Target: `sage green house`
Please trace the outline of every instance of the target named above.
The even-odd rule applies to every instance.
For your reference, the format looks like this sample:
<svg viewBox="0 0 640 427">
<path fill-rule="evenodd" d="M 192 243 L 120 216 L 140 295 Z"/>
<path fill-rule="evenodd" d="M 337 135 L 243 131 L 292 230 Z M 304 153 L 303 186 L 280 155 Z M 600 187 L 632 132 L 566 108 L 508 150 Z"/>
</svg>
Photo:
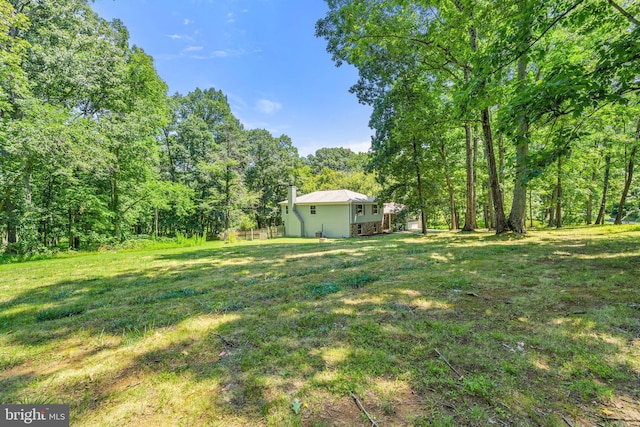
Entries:
<svg viewBox="0 0 640 427">
<path fill-rule="evenodd" d="M 341 190 L 319 191 L 297 197 L 295 186 L 290 186 L 287 200 L 280 202 L 282 216 L 287 236 L 304 237 L 328 237 L 333 238 L 352 237 L 375 234 L 382 232 L 383 210 L 373 197 L 347 190 Z"/>
</svg>

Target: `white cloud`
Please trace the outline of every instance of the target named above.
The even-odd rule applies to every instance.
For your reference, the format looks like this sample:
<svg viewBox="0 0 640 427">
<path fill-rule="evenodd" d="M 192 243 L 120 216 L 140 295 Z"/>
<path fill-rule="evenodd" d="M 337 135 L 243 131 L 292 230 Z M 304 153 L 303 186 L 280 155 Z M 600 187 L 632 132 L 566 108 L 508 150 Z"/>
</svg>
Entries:
<svg viewBox="0 0 640 427">
<path fill-rule="evenodd" d="M 204 47 L 202 46 L 189 46 L 183 50 L 186 52 L 191 52 L 200 51 L 204 49 Z"/>
<path fill-rule="evenodd" d="M 193 59 L 202 60 L 206 60 L 220 58 L 228 58 L 241 56 L 245 54 L 246 52 L 242 50 L 224 49 L 226 50 L 215 50 L 208 54 L 201 54 L 197 55 L 193 54 L 189 55 L 188 58 Z M 184 54 L 190 52 L 192 53 L 203 49 L 187 48 L 181 53 Z"/>
<path fill-rule="evenodd" d="M 357 153 L 361 153 L 369 151 L 371 147 L 371 142 L 372 141 L 368 140 L 367 141 L 359 142 L 350 142 L 345 145 L 344 148 L 348 148 Z"/>
<path fill-rule="evenodd" d="M 175 34 L 168 34 L 170 35 L 165 36 L 173 40 L 181 40 L 192 41 L 194 40 L 193 37 L 187 35 Z"/>
<path fill-rule="evenodd" d="M 229 92 L 228 94 L 227 92 L 227 97 L 230 103 L 231 107 L 234 112 L 242 111 L 242 110 L 246 109 L 247 105 L 243 98 L 234 94 Z"/>
<path fill-rule="evenodd" d="M 185 18 L 184 21 L 184 25 L 187 26 L 193 23 L 194 21 L 191 20 L 187 18 Z"/>
<path fill-rule="evenodd" d="M 248 120 L 243 116 L 244 112 L 237 110 L 239 111 L 234 111 L 234 115 L 238 118 L 243 125 L 245 129 L 264 129 L 270 132 L 272 135 L 277 137 L 288 132 L 292 128 L 290 125 L 281 123 L 282 124 L 276 124 L 264 121 L 258 120 Z"/>
<path fill-rule="evenodd" d="M 282 109 L 282 104 L 272 101 L 265 99 L 261 99 L 256 102 L 255 108 L 262 113 L 271 115 L 277 112 Z"/>
</svg>

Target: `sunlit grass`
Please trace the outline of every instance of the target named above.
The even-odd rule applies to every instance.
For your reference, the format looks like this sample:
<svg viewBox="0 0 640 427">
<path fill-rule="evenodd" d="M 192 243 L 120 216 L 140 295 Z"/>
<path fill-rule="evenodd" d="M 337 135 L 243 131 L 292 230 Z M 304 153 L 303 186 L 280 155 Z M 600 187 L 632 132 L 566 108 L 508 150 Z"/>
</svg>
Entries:
<svg viewBox="0 0 640 427">
<path fill-rule="evenodd" d="M 0 401 L 8 403 L 71 403 L 72 426 L 150 425 L 277 426 L 368 425 L 350 395 L 355 393 L 381 425 L 566 425 L 563 417 L 577 425 L 616 425 L 616 419 L 640 419 L 640 226 L 606 227 L 536 231 L 523 238 L 477 233 L 439 233 L 425 237 L 405 234 L 319 243 L 317 239 L 287 239 L 122 251 L 0 265 Z M 301 404 L 297 414 L 291 407 L 296 399 Z"/>
</svg>

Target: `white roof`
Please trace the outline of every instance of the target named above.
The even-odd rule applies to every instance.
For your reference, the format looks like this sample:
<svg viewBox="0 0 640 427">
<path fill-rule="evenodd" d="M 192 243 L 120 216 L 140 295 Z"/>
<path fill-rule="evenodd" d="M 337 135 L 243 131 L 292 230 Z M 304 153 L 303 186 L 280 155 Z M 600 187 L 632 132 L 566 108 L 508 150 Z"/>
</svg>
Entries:
<svg viewBox="0 0 640 427">
<path fill-rule="evenodd" d="M 375 203 L 375 198 L 359 193 L 344 189 L 339 190 L 319 191 L 300 196 L 296 198 L 296 204 L 331 203 L 351 203 L 355 202 L 368 203 Z M 285 199 L 281 204 L 288 203 Z"/>
<path fill-rule="evenodd" d="M 385 214 L 396 214 L 404 210 L 406 206 L 392 202 L 390 203 L 384 203 L 383 207 L 384 213 Z"/>
</svg>

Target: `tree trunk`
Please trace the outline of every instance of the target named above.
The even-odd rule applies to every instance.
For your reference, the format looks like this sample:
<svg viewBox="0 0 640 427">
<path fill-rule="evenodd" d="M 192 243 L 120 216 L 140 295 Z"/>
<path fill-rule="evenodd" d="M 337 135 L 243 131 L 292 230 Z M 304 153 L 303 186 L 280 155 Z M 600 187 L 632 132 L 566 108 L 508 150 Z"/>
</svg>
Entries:
<svg viewBox="0 0 640 427">
<path fill-rule="evenodd" d="M 483 219 L 485 227 L 486 228 L 490 227 L 489 226 L 489 222 L 488 209 L 489 209 L 488 204 L 483 204 Z"/>
<path fill-rule="evenodd" d="M 230 212 L 231 200 L 230 191 L 231 193 L 230 184 L 231 179 L 230 176 L 230 166 L 228 165 L 226 166 L 225 181 L 225 232 L 228 236 L 228 232 L 230 227 Z"/>
<path fill-rule="evenodd" d="M 558 159 L 557 176 L 557 183 L 556 206 L 556 228 L 562 228 L 562 182 L 561 177 L 562 159 L 561 155 Z"/>
<path fill-rule="evenodd" d="M 553 189 L 552 193 L 548 207 L 548 211 L 549 219 L 548 226 L 551 227 L 556 225 L 555 212 L 556 212 L 555 207 L 556 202 L 557 198 L 557 191 L 558 189 L 556 184 Z"/>
<path fill-rule="evenodd" d="M 119 157 L 119 148 L 116 148 L 115 154 L 116 162 L 112 175 L 111 190 L 111 208 L 113 215 L 114 236 L 117 240 L 120 235 L 120 215 L 118 179 L 118 165 L 117 160 Z"/>
<path fill-rule="evenodd" d="M 593 185 L 596 179 L 596 173 L 593 169 L 591 177 L 591 187 L 589 190 L 589 194 L 587 202 L 586 215 L 586 225 L 592 225 L 594 194 L 594 189 Z"/>
<path fill-rule="evenodd" d="M 120 229 L 119 206 L 118 182 L 116 173 L 113 174 L 112 181 L 112 210 L 114 217 L 113 216 L 114 233 L 114 237 L 117 239 L 120 235 Z"/>
<path fill-rule="evenodd" d="M 504 138 L 502 134 L 500 134 L 497 139 L 498 143 L 498 156 L 499 154 L 498 162 L 499 182 L 504 183 L 505 158 L 506 149 L 504 145 Z"/>
<path fill-rule="evenodd" d="M 472 231 L 477 228 L 476 215 L 476 206 L 475 183 L 474 179 L 475 175 L 474 170 L 473 139 L 471 126 L 467 123 L 465 126 L 465 142 L 466 164 L 466 200 L 465 223 L 462 231 Z"/>
<path fill-rule="evenodd" d="M 597 164 L 593 163 L 591 167 L 591 176 L 589 186 L 589 193 L 587 203 L 586 212 L 586 216 L 585 221 L 587 225 L 592 225 L 593 221 L 594 200 L 596 191 L 597 169 Z M 594 152 L 597 151 L 598 145 L 597 142 L 594 146 Z"/>
<path fill-rule="evenodd" d="M 421 213 L 421 217 L 422 233 L 427 235 L 427 227 L 425 213 L 426 207 L 424 201 L 422 179 L 421 171 L 419 162 L 420 160 L 417 144 L 414 137 L 412 141 L 413 154 L 414 154 L 413 158 L 416 171 L 417 184 L 418 196 Z"/>
<path fill-rule="evenodd" d="M 532 198 L 532 190 L 533 189 L 529 188 L 529 210 L 530 224 L 530 228 L 533 228 L 533 217 Z"/>
<path fill-rule="evenodd" d="M 73 211 L 73 208 L 70 207 L 68 213 L 69 211 L 69 226 L 68 230 L 69 242 L 69 249 L 77 249 L 80 245 L 80 238 L 75 235 L 75 227 L 74 225 L 76 221 L 76 217 Z"/>
<path fill-rule="evenodd" d="M 486 225 L 487 230 L 495 229 L 495 215 L 494 210 L 493 199 L 491 190 L 487 184 L 487 195 L 488 217 L 488 222 Z"/>
<path fill-rule="evenodd" d="M 440 153 L 443 164 L 445 174 L 445 178 L 448 191 L 449 195 L 449 204 L 451 220 L 450 225 L 450 230 L 458 230 L 458 223 L 456 214 L 455 193 L 451 180 L 449 168 L 446 157 L 445 146 L 443 142 L 440 147 Z"/>
<path fill-rule="evenodd" d="M 606 207 L 607 194 L 609 185 L 611 158 L 610 154 L 606 154 L 605 159 L 605 169 L 603 185 L 603 190 L 601 202 L 599 212 L 595 224 L 604 224 L 604 218 Z"/>
<path fill-rule="evenodd" d="M 490 190 L 491 191 L 494 205 L 495 225 L 496 234 L 500 234 L 508 231 L 508 227 L 504 213 L 503 200 L 499 184 L 495 158 L 489 111 L 487 106 L 482 111 L 481 117 L 484 136 L 485 149 L 487 158 Z"/>
<path fill-rule="evenodd" d="M 17 224 L 15 220 L 13 201 L 8 200 L 5 205 L 6 210 L 5 211 L 7 219 L 7 243 L 12 244 L 17 243 L 18 239 L 17 232 Z"/>
<path fill-rule="evenodd" d="M 508 221 L 508 225 L 511 230 L 522 235 L 526 233 L 526 219 L 527 177 L 525 176 L 529 141 L 529 117 L 524 113 L 520 118 L 521 122 L 516 137 L 516 166 L 512 205 Z M 527 61 L 523 57 L 518 62 L 518 78 L 520 87 L 524 87 L 524 83 L 526 79 L 526 71 Z"/>
<path fill-rule="evenodd" d="M 632 181 L 633 177 L 635 156 L 636 156 L 640 142 L 640 120 L 639 118 L 637 126 L 635 139 L 635 143 L 630 154 L 629 161 L 627 165 L 626 172 L 625 182 L 623 190 L 619 204 L 614 224 L 618 225 L 622 223 L 623 213 L 624 207 Z"/>
</svg>

